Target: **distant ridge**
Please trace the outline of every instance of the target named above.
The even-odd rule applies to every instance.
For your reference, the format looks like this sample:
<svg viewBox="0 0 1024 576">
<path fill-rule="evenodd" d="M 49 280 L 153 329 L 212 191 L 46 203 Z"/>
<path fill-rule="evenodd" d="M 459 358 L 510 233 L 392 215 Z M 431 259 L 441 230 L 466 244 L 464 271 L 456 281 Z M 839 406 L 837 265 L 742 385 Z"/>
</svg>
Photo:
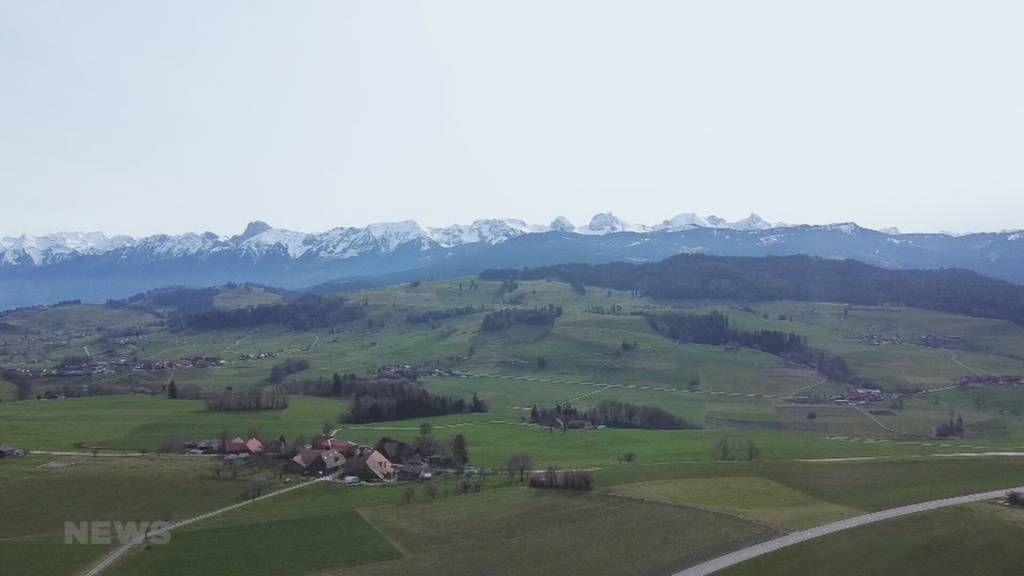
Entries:
<svg viewBox="0 0 1024 576">
<path fill-rule="evenodd" d="M 769 222 L 755 214 L 732 223 L 718 217 L 683 213 L 651 226 L 626 222 L 610 213 L 599 213 L 581 227 L 561 217 L 545 225 L 534 225 L 515 219 L 490 219 L 438 228 L 425 227 L 413 221 L 373 224 L 360 228 L 335 228 L 318 234 L 275 228 L 264 222 L 251 222 L 240 235 L 223 236 L 207 232 L 137 238 L 78 232 L 0 239 L 0 308 L 50 303 L 71 299 L 102 301 L 169 285 L 206 286 L 235 282 L 254 282 L 297 290 L 329 282 L 366 285 L 399 279 L 474 274 L 488 267 L 520 267 L 572 262 L 598 263 L 618 261 L 651 262 L 682 253 L 752 256 L 804 254 L 837 259 L 849 258 L 892 269 L 962 268 L 1024 284 L 1024 232 L 983 233 L 955 236 L 947 234 L 899 234 L 897 230 L 874 231 L 851 222 L 823 225 L 785 225 Z"/>
</svg>

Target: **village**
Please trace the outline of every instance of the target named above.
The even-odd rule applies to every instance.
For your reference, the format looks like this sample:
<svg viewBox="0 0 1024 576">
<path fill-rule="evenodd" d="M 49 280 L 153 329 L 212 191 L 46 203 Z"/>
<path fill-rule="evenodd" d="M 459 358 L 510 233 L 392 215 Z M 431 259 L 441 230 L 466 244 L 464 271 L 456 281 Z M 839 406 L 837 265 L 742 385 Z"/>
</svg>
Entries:
<svg viewBox="0 0 1024 576">
<path fill-rule="evenodd" d="M 446 471 L 475 472 L 477 468 L 469 467 L 455 455 L 441 454 L 422 455 L 410 444 L 384 436 L 373 446 L 361 445 L 352 441 L 336 437 L 331 433 L 318 435 L 308 442 L 301 440 L 289 442 L 283 437 L 273 440 L 264 440 L 257 436 L 209 439 L 185 443 L 182 450 L 187 454 L 220 456 L 228 467 L 234 467 L 240 463 L 255 462 L 268 463 L 281 461 L 280 472 L 317 477 L 335 475 L 336 479 L 346 484 L 379 483 L 429 480 Z"/>
</svg>

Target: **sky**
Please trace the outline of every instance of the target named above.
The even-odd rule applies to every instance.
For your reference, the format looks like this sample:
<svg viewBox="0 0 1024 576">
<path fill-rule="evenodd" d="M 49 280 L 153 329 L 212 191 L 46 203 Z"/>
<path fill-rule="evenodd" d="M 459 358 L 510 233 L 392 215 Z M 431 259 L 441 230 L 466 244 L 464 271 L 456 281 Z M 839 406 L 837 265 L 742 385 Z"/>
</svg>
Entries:
<svg viewBox="0 0 1024 576">
<path fill-rule="evenodd" d="M 611 211 L 625 220 L 652 224 L 686 211 L 738 219 L 754 211 L 770 221 L 813 223 L 852 221 L 874 228 L 896 226 L 905 231 L 980 231 L 1024 228 L 1024 3 L 1016 1 L 609 1 L 260 1 L 70 2 L 0 0 L 0 236 L 82 230 L 135 235 L 197 231 L 236 234 L 251 219 L 305 232 L 413 218 L 431 227 L 489 217 L 512 217 L 542 224 L 561 214 L 582 225 L 596 212 Z"/>
</svg>

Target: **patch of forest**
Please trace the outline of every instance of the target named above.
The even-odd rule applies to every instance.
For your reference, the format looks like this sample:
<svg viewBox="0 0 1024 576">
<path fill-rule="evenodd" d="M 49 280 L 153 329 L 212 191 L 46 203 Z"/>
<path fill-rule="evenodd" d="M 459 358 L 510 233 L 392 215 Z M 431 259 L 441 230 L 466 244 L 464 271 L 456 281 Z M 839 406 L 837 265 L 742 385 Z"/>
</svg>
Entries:
<svg viewBox="0 0 1024 576">
<path fill-rule="evenodd" d="M 358 304 L 351 304 L 342 296 L 325 296 L 313 294 L 306 294 L 288 302 L 268 304 L 228 310 L 210 309 L 178 317 L 174 323 L 178 328 L 209 329 L 228 329 L 254 327 L 269 324 L 277 324 L 298 330 L 307 330 L 315 328 L 327 328 L 365 318 L 368 313 L 365 306 Z"/>
<path fill-rule="evenodd" d="M 351 374 L 340 375 L 335 373 L 330 380 L 324 379 L 300 382 L 290 382 L 285 385 L 292 392 L 318 396 L 348 398 L 352 399 L 350 412 L 342 417 L 344 421 L 352 423 L 364 423 L 436 416 L 459 413 L 486 412 L 490 407 L 474 393 L 470 400 L 435 394 L 425 389 L 419 381 L 404 378 L 380 377 L 366 378 Z"/>
<path fill-rule="evenodd" d="M 553 305 L 528 309 L 504 309 L 487 314 L 481 324 L 481 330 L 490 332 L 507 330 L 516 325 L 536 326 L 550 328 L 562 314 L 562 307 Z"/>
</svg>

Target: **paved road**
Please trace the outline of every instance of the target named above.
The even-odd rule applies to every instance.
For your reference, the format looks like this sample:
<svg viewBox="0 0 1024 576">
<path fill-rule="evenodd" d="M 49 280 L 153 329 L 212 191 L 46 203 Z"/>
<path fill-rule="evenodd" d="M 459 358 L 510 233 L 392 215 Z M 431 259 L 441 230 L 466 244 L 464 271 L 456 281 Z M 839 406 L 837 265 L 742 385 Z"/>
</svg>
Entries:
<svg viewBox="0 0 1024 576">
<path fill-rule="evenodd" d="M 82 576 L 97 576 L 119 559 L 133 547 L 144 542 L 146 538 L 165 533 L 184 526 L 222 514 L 226 512 L 302 488 L 321 482 L 333 479 L 338 474 L 333 474 L 302 483 L 235 504 L 231 505 L 197 516 L 177 522 L 161 530 L 150 531 L 144 538 L 137 538 L 119 546 L 113 550 L 82 574 Z"/>
<path fill-rule="evenodd" d="M 788 546 L 840 531 L 876 522 L 919 512 L 933 510 L 945 507 L 1002 497 L 1010 490 L 1024 490 L 1024 486 L 991 491 L 919 503 L 866 514 L 826 524 L 805 530 L 796 532 L 724 555 L 675 573 L 673 576 L 704 576 L 753 558 L 775 551 Z"/>
</svg>

